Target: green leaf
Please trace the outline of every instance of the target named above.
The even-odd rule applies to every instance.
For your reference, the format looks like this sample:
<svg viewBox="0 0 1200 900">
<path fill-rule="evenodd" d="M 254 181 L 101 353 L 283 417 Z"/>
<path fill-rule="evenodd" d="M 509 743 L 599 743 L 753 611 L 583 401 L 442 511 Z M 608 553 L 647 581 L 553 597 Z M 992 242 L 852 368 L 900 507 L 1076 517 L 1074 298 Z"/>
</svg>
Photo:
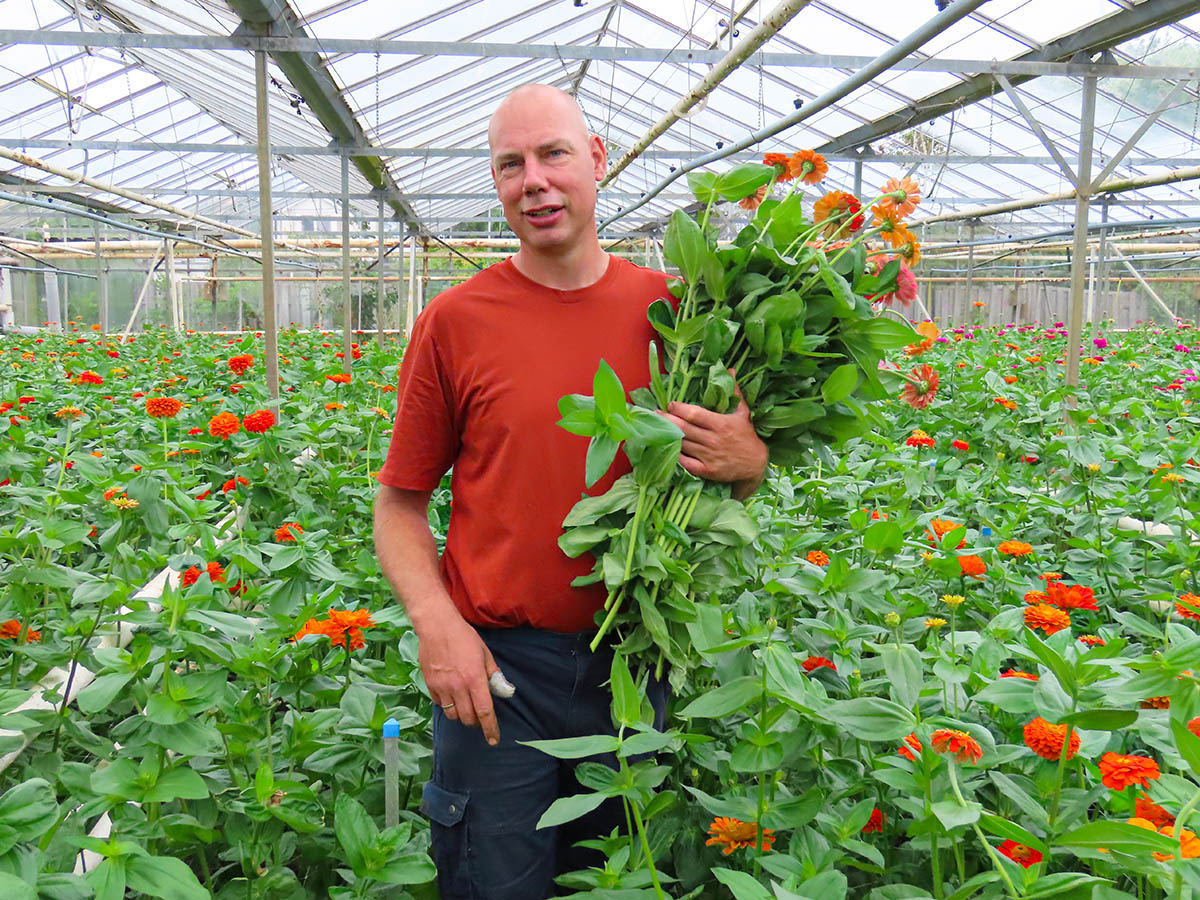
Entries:
<svg viewBox="0 0 1200 900">
<path fill-rule="evenodd" d="M 715 181 L 715 189 L 724 200 L 736 202 L 754 194 L 757 189 L 767 184 L 774 175 L 774 168 L 760 163 L 745 163 L 720 175 Z"/>
<path fill-rule="evenodd" d="M 634 682 L 624 655 L 617 651 L 613 656 L 610 673 L 610 683 L 612 695 L 612 714 L 616 723 L 621 726 L 631 726 L 640 720 L 641 699 L 637 686 Z"/>
<path fill-rule="evenodd" d="M 686 173 L 689 186 L 698 201 L 707 205 L 715 200 L 717 196 L 716 184 L 718 180 L 717 174 L 710 172 L 693 172 Z"/>
<path fill-rule="evenodd" d="M 745 707 L 752 701 L 757 701 L 761 695 L 761 682 L 757 676 L 744 676 L 705 693 L 690 703 L 677 714 L 684 718 L 721 718 Z"/>
<path fill-rule="evenodd" d="M 891 741 L 901 739 L 915 730 L 917 723 L 911 712 L 899 704 L 877 697 L 864 697 L 835 702 L 822 711 L 822 715 L 831 722 L 849 731 L 851 735 L 862 740 L 875 741 Z"/>
<path fill-rule="evenodd" d="M 1072 846 L 1092 849 L 1101 848 L 1134 854 L 1153 852 L 1176 854 L 1179 848 L 1178 842 L 1156 832 L 1123 822 L 1111 821 L 1100 821 L 1087 824 L 1055 840 L 1056 846 Z"/>
<path fill-rule="evenodd" d="M 556 826 L 579 818 L 599 807 L 607 797 L 605 793 L 588 793 L 568 796 L 557 799 L 543 814 L 536 825 L 538 829 Z"/>
<path fill-rule="evenodd" d="M 134 677 L 133 673 L 124 672 L 101 674 L 94 681 L 79 692 L 76 697 L 76 702 L 80 710 L 90 716 L 107 709 L 113 702 L 125 686 Z"/>
<path fill-rule="evenodd" d="M 897 645 L 889 643 L 883 646 L 880 651 L 888 681 L 889 692 L 893 700 L 904 708 L 910 709 L 916 704 L 923 682 L 923 667 L 919 652 L 910 644 Z"/>
<path fill-rule="evenodd" d="M 920 341 L 921 337 L 911 326 L 888 317 L 881 316 L 857 322 L 853 329 L 855 333 L 863 335 L 878 350 L 894 350 Z"/>
<path fill-rule="evenodd" d="M 549 740 L 518 742 L 532 747 L 558 759 L 577 759 L 599 754 L 615 752 L 621 743 L 616 735 L 592 735 L 586 736 Z"/>
<path fill-rule="evenodd" d="M 346 858 L 356 875 L 362 878 L 367 867 L 366 856 L 371 851 L 379 831 L 359 802 L 343 792 L 338 795 L 335 805 L 335 814 L 334 829 L 338 842 L 346 854 Z"/>
<path fill-rule="evenodd" d="M 128 888 L 162 900 L 211 900 L 211 894 L 198 880 L 196 876 L 182 860 L 173 857 L 153 856 L 133 854 L 125 858 L 125 876 Z"/>
<path fill-rule="evenodd" d="M 37 900 L 37 892 L 34 887 L 15 875 L 0 871 L 0 895 L 7 900 Z"/>
<path fill-rule="evenodd" d="M 97 867 L 89 872 L 86 877 L 91 884 L 94 891 L 94 900 L 124 900 L 126 893 L 126 866 L 128 858 L 124 856 L 104 859 Z"/>
<path fill-rule="evenodd" d="M 748 873 L 724 868 L 714 867 L 712 871 L 715 877 L 730 890 L 735 900 L 774 900 L 773 895 L 752 876 Z"/>
<path fill-rule="evenodd" d="M 1056 651 L 1043 641 L 1032 631 L 1032 630 L 1026 629 L 1026 644 L 1043 664 L 1051 669 L 1064 689 L 1070 692 L 1075 682 L 1073 667 Z"/>
<path fill-rule="evenodd" d="M 99 795 L 118 797 L 124 799 L 139 799 L 142 792 L 135 782 L 138 777 L 138 767 L 128 758 L 120 758 L 111 762 L 106 766 L 96 769 L 91 775 L 91 789 Z"/>
<path fill-rule="evenodd" d="M 13 830 L 15 841 L 35 841 L 52 828 L 57 820 L 59 809 L 54 792 L 49 783 L 41 778 L 33 778 L 16 785 L 0 796 L 0 823 Z"/>
<path fill-rule="evenodd" d="M 842 275 L 838 274 L 829 264 L 824 255 L 820 254 L 818 258 L 820 276 L 834 299 L 834 313 L 836 317 L 846 317 L 851 315 L 855 308 L 855 296 L 850 286 Z"/>
<path fill-rule="evenodd" d="M 974 696 L 975 701 L 995 705 L 1005 712 L 1017 715 L 1026 715 L 1034 710 L 1034 693 L 1036 682 L 1022 678 L 1008 678 L 998 678 Z"/>
<path fill-rule="evenodd" d="M 621 758 L 647 753 L 654 753 L 670 745 L 679 739 L 677 734 L 673 732 L 661 732 L 653 731 L 640 732 L 624 739 L 617 754 Z"/>
<path fill-rule="evenodd" d="M 948 830 L 977 822 L 983 809 L 980 803 L 969 802 L 964 805 L 955 800 L 934 802 L 931 806 L 932 811 L 944 828 Z"/>
<path fill-rule="evenodd" d="M 619 443 L 606 434 L 597 434 L 591 438 L 586 455 L 585 466 L 585 485 L 590 488 L 608 471 L 619 449 Z"/>
<path fill-rule="evenodd" d="M 1170 723 L 1178 751 L 1194 774 L 1200 776 L 1200 740 L 1182 722 L 1172 719 Z"/>
<path fill-rule="evenodd" d="M 1044 852 L 1046 848 L 1044 841 L 1025 829 L 1003 818 L 987 813 L 982 813 L 979 818 L 981 828 L 991 834 L 1020 843 L 1038 850 Z"/>
<path fill-rule="evenodd" d="M 144 797 L 145 802 L 156 801 L 165 802 L 179 798 L 188 799 L 201 799 L 209 797 L 209 791 L 202 777 L 195 771 L 185 765 L 180 765 L 161 774 L 154 786 L 147 791 Z"/>
<path fill-rule="evenodd" d="M 1037 898 L 1060 897 L 1084 885 L 1089 884 L 1107 883 L 1108 879 L 1097 876 L 1071 872 L 1061 872 L 1043 876 L 1035 881 L 1022 896 L 1028 900 L 1033 900 Z"/>
<path fill-rule="evenodd" d="M 597 413 L 606 421 L 618 413 L 624 413 L 627 407 L 626 394 L 618 376 L 612 368 L 605 360 L 601 359 L 593 381 L 593 389 Z"/>
<path fill-rule="evenodd" d="M 784 747 L 779 741 L 773 741 L 763 745 L 750 741 L 741 741 L 734 746 L 730 759 L 730 767 L 735 771 L 745 773 L 756 773 L 772 771 L 779 767 L 784 757 Z"/>
<path fill-rule="evenodd" d="M 1062 722 L 1079 729 L 1101 731 L 1120 731 L 1135 722 L 1138 717 L 1138 712 L 1134 710 L 1100 709 L 1093 709 L 1080 711 L 1063 717 Z"/>
<path fill-rule="evenodd" d="M 854 392 L 859 382 L 859 368 L 857 364 L 844 364 L 835 369 L 821 386 L 822 397 L 827 404 L 835 403 L 844 399 Z"/>
<path fill-rule="evenodd" d="M 681 209 L 676 209 L 670 217 L 664 240 L 664 255 L 676 267 L 690 285 L 699 281 L 703 272 L 704 257 L 708 255 L 709 251 L 699 225 Z"/>
</svg>

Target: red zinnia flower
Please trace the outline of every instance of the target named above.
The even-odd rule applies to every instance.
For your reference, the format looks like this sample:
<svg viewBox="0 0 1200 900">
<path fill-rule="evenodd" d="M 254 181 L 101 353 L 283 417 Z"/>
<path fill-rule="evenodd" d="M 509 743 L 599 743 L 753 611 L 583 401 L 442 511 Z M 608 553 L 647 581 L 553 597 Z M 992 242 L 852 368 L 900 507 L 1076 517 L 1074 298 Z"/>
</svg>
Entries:
<svg viewBox="0 0 1200 900">
<path fill-rule="evenodd" d="M 205 569 L 213 584 L 220 583 L 224 583 L 226 579 L 225 571 L 219 562 L 207 562 Z M 181 575 L 181 584 L 186 587 L 195 584 L 204 572 L 198 566 L 191 566 Z"/>
<path fill-rule="evenodd" d="M 836 665 L 830 660 L 822 656 L 810 656 L 801 663 L 802 668 L 807 672 L 811 672 L 818 668 L 827 667 L 836 672 Z"/>
<path fill-rule="evenodd" d="M 1043 857 L 1042 852 L 1009 839 L 1007 839 L 997 848 L 998 852 L 1027 869 L 1041 861 Z"/>
<path fill-rule="evenodd" d="M 76 383 L 82 383 L 99 385 L 104 383 L 104 378 L 92 370 L 85 370 L 75 379 Z"/>
<path fill-rule="evenodd" d="M 169 397 L 151 397 L 146 399 L 145 410 L 148 415 L 155 418 L 174 418 L 181 410 L 183 406 L 182 402 L 177 399 Z"/>
<path fill-rule="evenodd" d="M 969 443 L 960 439 L 956 439 L 951 442 L 951 446 L 955 449 L 962 451 L 970 451 Z"/>
<path fill-rule="evenodd" d="M 879 808 L 874 808 L 867 822 L 860 831 L 865 834 L 876 832 L 882 832 L 885 816 Z"/>
<path fill-rule="evenodd" d="M 1081 609 L 1098 611 L 1094 598 L 1094 593 L 1092 589 L 1081 585 L 1065 585 L 1055 580 L 1047 580 L 1047 598 L 1046 603 L 1064 610 Z"/>
<path fill-rule="evenodd" d="M 1079 636 L 1078 640 L 1086 645 L 1090 647 L 1099 646 L 1105 646 L 1105 641 L 1100 637 L 1093 634 L 1087 634 Z"/>
<path fill-rule="evenodd" d="M 225 482 L 222 488 L 222 492 L 228 492 L 232 490 L 236 490 L 238 486 L 248 485 L 249 481 L 241 476 L 236 476 L 236 477 Z"/>
<path fill-rule="evenodd" d="M 1154 803 L 1144 792 L 1135 799 L 1135 817 L 1146 819 L 1151 822 L 1159 829 L 1169 826 L 1174 825 L 1175 817 L 1163 807 Z"/>
<path fill-rule="evenodd" d="M 1039 681 L 1039 676 L 1035 674 L 1013 669 L 1009 669 L 1002 672 L 1000 676 L 1002 678 L 1017 678 L 1035 681 Z"/>
<path fill-rule="evenodd" d="M 228 368 L 238 375 L 242 374 L 253 364 L 254 358 L 251 354 L 242 354 L 231 357 L 228 361 Z"/>
<path fill-rule="evenodd" d="M 258 433 L 262 433 L 274 425 L 276 421 L 273 413 L 269 410 L 263 410 L 256 411 L 244 417 L 242 424 L 248 432 Z"/>
</svg>

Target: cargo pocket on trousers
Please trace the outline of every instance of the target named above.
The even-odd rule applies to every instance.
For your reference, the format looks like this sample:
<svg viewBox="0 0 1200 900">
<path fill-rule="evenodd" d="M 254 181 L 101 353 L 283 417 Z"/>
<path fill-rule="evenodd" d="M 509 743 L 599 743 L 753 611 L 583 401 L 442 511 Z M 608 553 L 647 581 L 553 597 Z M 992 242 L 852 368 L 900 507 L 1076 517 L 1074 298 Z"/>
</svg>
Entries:
<svg viewBox="0 0 1200 900">
<path fill-rule="evenodd" d="M 436 866 L 439 891 L 444 899 L 471 897 L 471 889 L 468 865 L 468 841 L 465 824 L 463 820 L 470 794 L 450 791 L 430 781 L 423 789 L 420 811 L 430 819 L 431 855 Z"/>
</svg>

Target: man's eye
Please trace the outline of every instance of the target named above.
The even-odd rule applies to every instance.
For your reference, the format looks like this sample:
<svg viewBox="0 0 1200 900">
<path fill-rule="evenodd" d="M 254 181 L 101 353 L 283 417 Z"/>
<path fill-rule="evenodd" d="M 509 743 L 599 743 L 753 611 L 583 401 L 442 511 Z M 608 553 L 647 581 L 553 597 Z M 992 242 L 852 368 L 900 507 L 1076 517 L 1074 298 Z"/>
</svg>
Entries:
<svg viewBox="0 0 1200 900">
<path fill-rule="evenodd" d="M 502 162 L 500 167 L 502 170 L 511 168 L 518 165 L 518 161 L 514 160 L 509 160 Z"/>
</svg>

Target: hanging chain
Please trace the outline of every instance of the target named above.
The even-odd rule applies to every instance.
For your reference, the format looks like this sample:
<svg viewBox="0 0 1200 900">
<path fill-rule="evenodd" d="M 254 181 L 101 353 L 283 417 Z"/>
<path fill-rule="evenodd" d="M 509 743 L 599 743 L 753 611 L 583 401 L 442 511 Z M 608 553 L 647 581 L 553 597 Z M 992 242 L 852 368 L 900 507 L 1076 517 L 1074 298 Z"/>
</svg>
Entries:
<svg viewBox="0 0 1200 900">
<path fill-rule="evenodd" d="M 375 77 L 374 81 L 375 95 L 374 101 L 375 105 L 375 132 L 376 140 L 382 144 L 382 139 L 380 135 L 380 93 L 379 89 L 380 71 L 380 65 L 381 53 L 375 52 Z"/>
</svg>

